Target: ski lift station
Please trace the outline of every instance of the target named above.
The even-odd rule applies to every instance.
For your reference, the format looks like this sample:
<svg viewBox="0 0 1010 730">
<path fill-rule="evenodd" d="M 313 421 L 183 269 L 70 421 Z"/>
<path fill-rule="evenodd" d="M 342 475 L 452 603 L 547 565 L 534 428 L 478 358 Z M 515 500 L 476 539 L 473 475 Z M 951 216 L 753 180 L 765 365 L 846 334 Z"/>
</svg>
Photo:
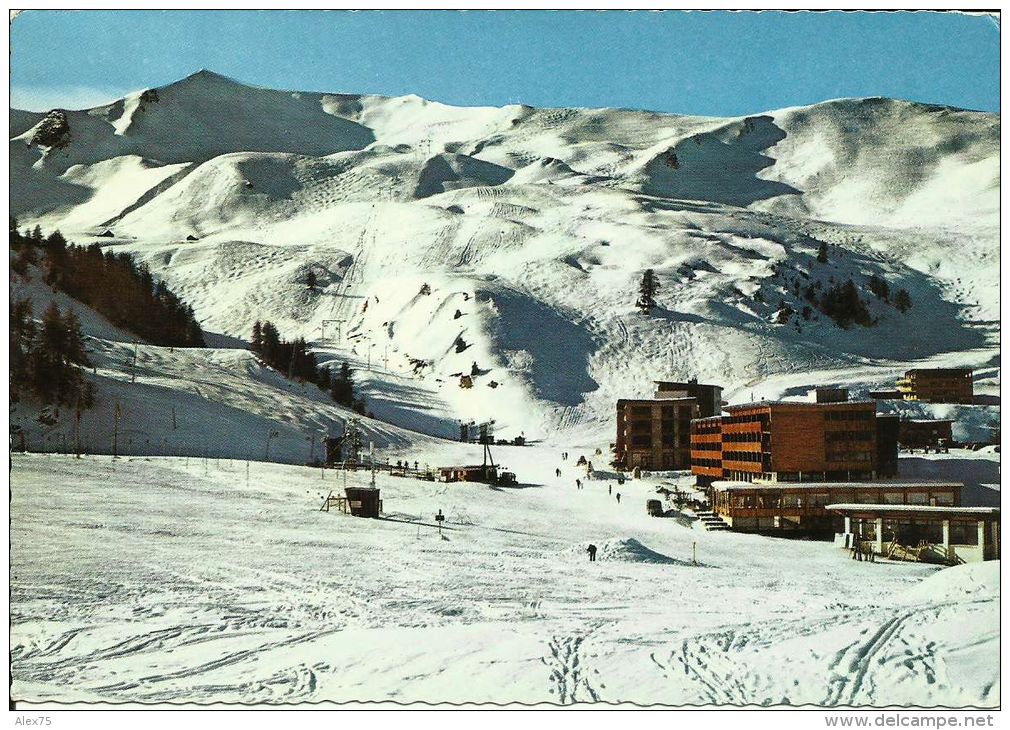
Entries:
<svg viewBox="0 0 1010 730">
<path fill-rule="evenodd" d="M 344 513 L 355 517 L 378 518 L 382 511 L 382 502 L 379 489 L 372 487 L 345 487 L 345 497 L 332 496 L 332 492 L 324 501 L 322 510 L 329 512 L 331 506 Z"/>
</svg>

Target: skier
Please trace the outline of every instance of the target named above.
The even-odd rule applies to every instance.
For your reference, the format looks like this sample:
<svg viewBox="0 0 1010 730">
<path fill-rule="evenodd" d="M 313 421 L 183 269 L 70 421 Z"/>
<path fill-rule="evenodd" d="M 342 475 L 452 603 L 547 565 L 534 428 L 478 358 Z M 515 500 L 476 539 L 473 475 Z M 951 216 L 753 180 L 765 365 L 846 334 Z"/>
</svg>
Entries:
<svg viewBox="0 0 1010 730">
<path fill-rule="evenodd" d="M 561 474 L 561 472 L 560 468 L 556 468 L 556 477 L 560 478 Z"/>
<path fill-rule="evenodd" d="M 589 553 L 589 558 L 590 562 L 595 562 L 596 560 L 597 547 L 593 544 L 590 544 L 587 549 L 588 555 Z"/>
<path fill-rule="evenodd" d="M 616 499 L 618 504 L 620 504 L 621 498 L 621 494 L 618 492 L 616 495 Z"/>
<path fill-rule="evenodd" d="M 612 484 L 608 484 L 608 495 L 612 495 Z"/>
<path fill-rule="evenodd" d="M 582 485 L 581 480 L 577 479 L 576 480 L 576 485 L 577 489 L 581 489 L 582 487 Z"/>
</svg>

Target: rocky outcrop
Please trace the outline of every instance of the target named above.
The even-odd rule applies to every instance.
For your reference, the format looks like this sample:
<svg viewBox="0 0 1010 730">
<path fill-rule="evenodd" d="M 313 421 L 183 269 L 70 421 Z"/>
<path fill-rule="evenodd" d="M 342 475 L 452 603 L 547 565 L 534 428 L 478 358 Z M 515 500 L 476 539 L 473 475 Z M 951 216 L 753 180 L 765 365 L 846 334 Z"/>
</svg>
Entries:
<svg viewBox="0 0 1010 730">
<path fill-rule="evenodd" d="M 47 113 L 37 126 L 29 144 L 33 146 L 46 147 L 52 149 L 60 149 L 67 146 L 71 139 L 70 128 L 66 113 L 62 110 L 56 109 Z"/>
</svg>

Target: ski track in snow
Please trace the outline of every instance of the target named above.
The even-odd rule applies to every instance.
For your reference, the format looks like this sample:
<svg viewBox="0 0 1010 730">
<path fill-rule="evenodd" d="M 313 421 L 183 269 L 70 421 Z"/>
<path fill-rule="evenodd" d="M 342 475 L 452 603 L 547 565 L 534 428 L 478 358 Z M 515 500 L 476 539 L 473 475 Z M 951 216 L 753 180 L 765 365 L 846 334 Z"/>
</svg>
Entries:
<svg viewBox="0 0 1010 730">
<path fill-rule="evenodd" d="M 572 461 L 555 478 L 556 448 L 529 447 L 513 451 L 510 460 L 530 487 L 509 490 L 377 476 L 391 520 L 361 520 L 318 511 L 320 501 L 339 476 L 301 467 L 253 463 L 249 488 L 240 464 L 179 458 L 80 459 L 44 455 L 14 456 L 12 491 L 12 665 L 15 695 L 67 699 L 155 702 L 283 702 L 366 699 L 522 702 L 771 705 L 993 704 L 996 665 L 987 662 L 998 645 L 998 592 L 909 604 L 901 595 L 924 578 L 960 574 L 918 564 L 856 564 L 834 546 L 699 530 L 647 516 L 641 506 L 663 479 L 626 482 L 619 507 L 601 479 L 575 491 Z M 690 556 L 694 544 L 707 567 L 695 568 L 685 561 L 650 562 L 649 555 Z M 70 486 L 58 511 L 49 508 L 53 474 Z M 438 506 L 449 519 L 440 540 L 431 518 Z M 599 563 L 586 561 L 585 544 L 603 544 Z"/>
</svg>

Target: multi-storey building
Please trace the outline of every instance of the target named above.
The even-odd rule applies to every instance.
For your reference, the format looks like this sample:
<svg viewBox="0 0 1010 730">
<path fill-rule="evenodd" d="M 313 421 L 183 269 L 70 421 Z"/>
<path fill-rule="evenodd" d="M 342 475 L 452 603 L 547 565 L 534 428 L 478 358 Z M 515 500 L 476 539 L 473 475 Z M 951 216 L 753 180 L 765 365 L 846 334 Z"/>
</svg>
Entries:
<svg viewBox="0 0 1010 730">
<path fill-rule="evenodd" d="M 893 417 L 877 417 L 874 402 L 805 403 L 801 402 L 758 402 L 726 407 L 728 415 L 694 421 L 691 427 L 691 465 L 700 485 L 706 487 L 716 480 L 787 482 L 835 480 L 864 480 L 897 475 L 897 424 Z"/>
<path fill-rule="evenodd" d="M 653 470 L 669 470 L 686 469 L 690 467 L 690 437 L 692 420 L 698 417 L 699 409 L 696 398 L 662 398 L 651 400 L 619 400 L 617 404 L 617 434 L 615 463 L 618 468 Z"/>
<path fill-rule="evenodd" d="M 969 368 L 949 368 L 947 369 L 914 369 L 906 371 L 905 377 L 897 381 L 897 388 L 901 393 L 904 400 L 912 400 L 935 403 L 973 404 L 973 371 Z"/>
<path fill-rule="evenodd" d="M 722 409 L 722 390 L 721 386 L 706 384 L 699 384 L 696 378 L 686 382 L 654 381 L 657 387 L 655 399 L 688 398 L 696 399 L 699 410 L 699 417 L 704 418 L 719 415 Z"/>
</svg>

